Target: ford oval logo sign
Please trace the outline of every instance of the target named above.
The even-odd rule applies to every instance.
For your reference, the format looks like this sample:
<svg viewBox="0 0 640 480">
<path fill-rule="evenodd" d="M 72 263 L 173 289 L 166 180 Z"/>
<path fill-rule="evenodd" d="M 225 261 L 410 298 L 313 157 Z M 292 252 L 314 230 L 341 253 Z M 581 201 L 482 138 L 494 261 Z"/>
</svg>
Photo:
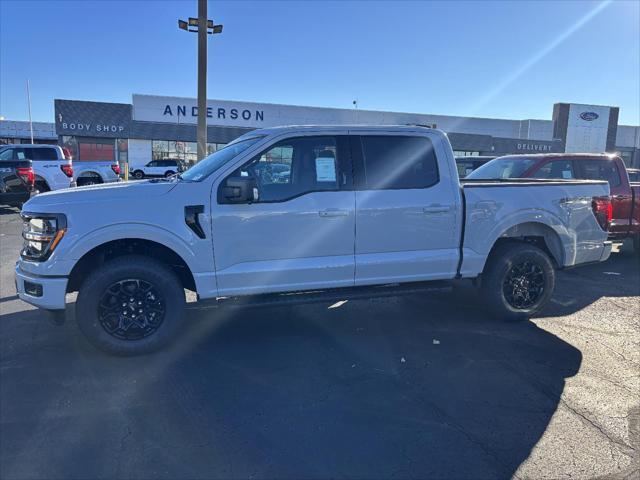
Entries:
<svg viewBox="0 0 640 480">
<path fill-rule="evenodd" d="M 593 112 L 586 111 L 581 113 L 580 116 L 581 119 L 587 121 L 593 121 L 599 118 L 599 116 L 597 113 Z"/>
</svg>

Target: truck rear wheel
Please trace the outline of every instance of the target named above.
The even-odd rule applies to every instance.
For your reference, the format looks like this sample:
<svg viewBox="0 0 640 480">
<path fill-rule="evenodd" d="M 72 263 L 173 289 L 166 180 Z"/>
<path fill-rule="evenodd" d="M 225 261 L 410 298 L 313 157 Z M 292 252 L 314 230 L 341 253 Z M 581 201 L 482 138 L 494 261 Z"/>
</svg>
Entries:
<svg viewBox="0 0 640 480">
<path fill-rule="evenodd" d="M 519 242 L 509 242 L 499 246 L 494 250 L 489 258 L 482 277 L 482 295 L 489 309 L 497 316 L 506 320 L 524 320 L 541 310 L 546 304 L 552 295 L 555 284 L 555 271 L 554 266 L 547 253 L 533 245 Z"/>
<path fill-rule="evenodd" d="M 153 259 L 138 255 L 126 255 L 107 262 L 90 274 L 85 280 L 80 288 L 76 304 L 76 317 L 79 328 L 93 345 L 108 353 L 118 355 L 135 355 L 147 353 L 160 349 L 177 335 L 183 322 L 185 303 L 184 289 L 178 277 L 169 267 Z"/>
</svg>

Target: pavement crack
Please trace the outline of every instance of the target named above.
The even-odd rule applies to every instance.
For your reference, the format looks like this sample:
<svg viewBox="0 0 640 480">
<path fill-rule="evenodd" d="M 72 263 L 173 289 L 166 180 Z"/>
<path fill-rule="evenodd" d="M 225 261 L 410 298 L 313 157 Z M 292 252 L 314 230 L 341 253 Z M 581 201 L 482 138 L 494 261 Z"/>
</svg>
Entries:
<svg viewBox="0 0 640 480">
<path fill-rule="evenodd" d="M 560 399 L 560 405 L 562 406 L 581 419 L 585 423 L 595 429 L 610 442 L 616 445 L 623 450 L 619 453 L 632 457 L 636 450 L 636 448 L 627 444 L 620 439 L 614 437 L 603 429 L 602 427 L 582 413 L 575 409 L 562 399 Z"/>
</svg>

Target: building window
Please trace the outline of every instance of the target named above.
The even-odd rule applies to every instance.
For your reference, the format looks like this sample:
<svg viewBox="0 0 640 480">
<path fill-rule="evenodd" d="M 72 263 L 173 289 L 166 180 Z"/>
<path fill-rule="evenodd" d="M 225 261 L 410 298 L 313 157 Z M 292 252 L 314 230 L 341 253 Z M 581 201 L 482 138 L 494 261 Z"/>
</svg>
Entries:
<svg viewBox="0 0 640 480">
<path fill-rule="evenodd" d="M 454 156 L 458 157 L 471 156 L 479 156 L 481 152 L 477 151 L 468 151 L 458 150 L 454 150 Z"/>
<path fill-rule="evenodd" d="M 167 140 L 152 140 L 152 160 L 175 160 L 182 164 L 185 168 L 189 168 L 197 162 L 197 142 L 190 142 Z M 207 154 L 211 154 L 227 144 L 207 143 Z"/>
</svg>

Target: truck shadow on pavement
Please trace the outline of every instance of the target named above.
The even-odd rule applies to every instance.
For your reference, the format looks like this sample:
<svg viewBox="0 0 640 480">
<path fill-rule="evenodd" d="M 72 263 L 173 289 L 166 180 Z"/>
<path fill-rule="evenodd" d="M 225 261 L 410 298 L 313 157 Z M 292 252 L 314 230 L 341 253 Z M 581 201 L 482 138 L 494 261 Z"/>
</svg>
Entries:
<svg viewBox="0 0 640 480">
<path fill-rule="evenodd" d="M 582 358 L 579 350 L 530 322 L 507 324 L 494 321 L 456 292 L 421 298 L 395 298 L 350 302 L 337 308 L 320 305 L 258 309 L 190 309 L 188 328 L 171 348 L 153 355 L 131 358 L 111 358 L 90 347 L 79 334 L 70 311 L 65 328 L 50 327 L 36 310 L 6 315 L 0 341 L 2 384 L 0 475 L 4 478 L 26 477 L 230 478 L 506 478 L 512 476 L 540 439 L 558 405 L 566 380 L 578 371 Z"/>
</svg>

